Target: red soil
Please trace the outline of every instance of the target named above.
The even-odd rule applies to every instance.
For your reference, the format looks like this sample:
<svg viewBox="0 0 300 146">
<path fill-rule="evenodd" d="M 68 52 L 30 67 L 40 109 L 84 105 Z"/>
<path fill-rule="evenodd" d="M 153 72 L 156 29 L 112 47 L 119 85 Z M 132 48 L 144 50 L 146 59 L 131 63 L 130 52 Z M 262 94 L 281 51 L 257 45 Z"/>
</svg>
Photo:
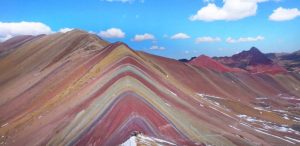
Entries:
<svg viewBox="0 0 300 146">
<path fill-rule="evenodd" d="M 217 71 L 222 72 L 243 72 L 243 70 L 241 69 L 235 68 L 231 68 L 226 66 L 211 58 L 207 56 L 203 55 L 200 56 L 190 61 L 189 64 L 196 65 L 194 66 L 206 68 Z"/>
</svg>

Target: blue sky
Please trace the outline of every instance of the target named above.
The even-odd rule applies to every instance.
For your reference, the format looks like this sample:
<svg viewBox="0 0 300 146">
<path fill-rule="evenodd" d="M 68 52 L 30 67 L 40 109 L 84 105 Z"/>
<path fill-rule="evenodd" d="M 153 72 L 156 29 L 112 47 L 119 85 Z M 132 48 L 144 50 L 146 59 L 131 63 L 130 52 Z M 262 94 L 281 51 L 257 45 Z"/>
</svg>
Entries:
<svg viewBox="0 0 300 146">
<path fill-rule="evenodd" d="M 0 15 L 0 22 L 6 27 L 0 27 L 0 37 L 4 37 L 8 31 L 3 30 L 11 23 L 16 23 L 24 21 L 29 22 L 39 22 L 49 27 L 52 32 L 56 32 L 63 28 L 77 28 L 99 34 L 111 28 L 122 30 L 123 36 L 104 38 L 111 42 L 122 41 L 128 44 L 134 49 L 172 58 L 187 58 L 204 54 L 211 56 L 222 56 L 231 55 L 254 46 L 258 47 L 263 52 L 292 52 L 300 49 L 300 16 L 300 0 L 243 0 L 245 1 L 253 1 L 245 4 L 242 0 L 148 0 L 87 0 L 83 1 L 75 0 L 37 0 L 33 1 L 15 0 L 2 0 L 0 3 L 0 8 L 2 12 Z M 148 33 L 151 37 L 143 41 L 133 41 L 135 35 L 142 35 Z M 178 33 L 185 33 L 189 38 L 181 39 L 171 39 L 171 37 Z M 269 17 L 277 10 L 278 10 L 274 17 Z M 237 3 L 239 7 L 234 7 Z M 202 13 L 197 13 L 200 9 Z M 210 5 L 210 9 L 204 9 L 209 7 Z"/>
</svg>

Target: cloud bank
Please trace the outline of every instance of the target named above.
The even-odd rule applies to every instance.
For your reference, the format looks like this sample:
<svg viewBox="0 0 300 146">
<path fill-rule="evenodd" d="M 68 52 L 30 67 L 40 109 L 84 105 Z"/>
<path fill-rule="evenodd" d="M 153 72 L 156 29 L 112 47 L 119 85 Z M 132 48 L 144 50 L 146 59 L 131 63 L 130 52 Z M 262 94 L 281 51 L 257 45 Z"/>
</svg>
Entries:
<svg viewBox="0 0 300 146">
<path fill-rule="evenodd" d="M 175 34 L 170 38 L 174 40 L 179 39 L 186 39 L 190 38 L 190 36 L 184 33 L 179 33 Z"/>
<path fill-rule="evenodd" d="M 218 7 L 215 3 L 210 3 L 206 6 L 200 9 L 196 14 L 191 16 L 189 19 L 192 21 L 208 21 L 225 20 L 229 21 L 242 19 L 251 16 L 255 15 L 258 7 L 258 3 L 264 2 L 269 0 L 223 0 L 223 4 L 224 3 L 222 7 Z"/>
<path fill-rule="evenodd" d="M 154 35 L 147 33 L 139 35 L 135 35 L 135 37 L 131 40 L 136 41 L 141 41 L 150 40 L 154 40 L 155 39 Z"/>
<path fill-rule="evenodd" d="M 165 50 L 167 48 L 160 46 L 154 45 L 150 47 L 150 50 Z"/>
<path fill-rule="evenodd" d="M 125 34 L 121 29 L 117 28 L 111 28 L 104 31 L 102 31 L 98 34 L 100 37 L 107 38 L 124 38 L 125 36 Z"/>
<path fill-rule="evenodd" d="M 237 43 L 246 42 L 250 42 L 261 41 L 265 39 L 263 36 L 258 36 L 256 37 L 243 37 L 236 39 L 229 37 L 226 39 L 226 42 L 229 43 Z"/>
<path fill-rule="evenodd" d="M 64 33 L 68 32 L 73 30 L 73 28 L 63 28 L 59 30 L 59 32 Z"/>
<path fill-rule="evenodd" d="M 276 21 L 286 21 L 294 19 L 299 16 L 300 16 L 300 11 L 296 8 L 287 9 L 285 8 L 280 7 L 276 9 L 275 9 L 271 15 L 269 16 L 269 20 Z"/>
<path fill-rule="evenodd" d="M 205 43 L 220 42 L 221 40 L 221 38 L 217 37 L 213 38 L 215 37 L 211 37 L 205 36 L 207 37 L 200 37 L 196 38 L 195 43 L 197 44 L 201 43 Z"/>
<path fill-rule="evenodd" d="M 50 27 L 42 23 L 38 22 L 29 22 L 23 21 L 21 22 L 0 22 L 0 42 L 7 40 L 15 36 L 22 35 L 35 35 L 44 34 L 48 34 L 52 33 L 52 31 Z"/>
</svg>

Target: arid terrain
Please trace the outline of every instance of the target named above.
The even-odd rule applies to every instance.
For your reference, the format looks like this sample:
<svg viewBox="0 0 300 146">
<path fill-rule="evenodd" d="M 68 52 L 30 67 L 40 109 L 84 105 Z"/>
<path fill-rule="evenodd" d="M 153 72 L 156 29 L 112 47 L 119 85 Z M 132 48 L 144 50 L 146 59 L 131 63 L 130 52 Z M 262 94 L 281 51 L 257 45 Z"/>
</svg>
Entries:
<svg viewBox="0 0 300 146">
<path fill-rule="evenodd" d="M 34 36 L 18 36 L 0 43 L 0 145 L 21 146 L 50 145 L 54 146 L 71 145 L 100 145 L 111 146 L 123 144 L 128 145 L 210 145 L 239 146 L 256 145 L 275 146 L 300 145 L 300 85 L 299 62 L 299 52 L 288 54 L 263 54 L 256 47 L 229 57 L 210 57 L 203 55 L 187 62 L 183 62 L 138 51 L 121 42 L 110 43 L 93 34 L 76 29 L 68 32 Z"/>
</svg>

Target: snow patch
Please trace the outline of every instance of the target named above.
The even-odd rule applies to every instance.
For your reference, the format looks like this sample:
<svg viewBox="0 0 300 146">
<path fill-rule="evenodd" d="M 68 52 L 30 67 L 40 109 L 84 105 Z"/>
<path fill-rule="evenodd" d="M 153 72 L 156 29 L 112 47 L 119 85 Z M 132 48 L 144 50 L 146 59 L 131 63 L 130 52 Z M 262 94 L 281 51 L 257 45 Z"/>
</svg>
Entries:
<svg viewBox="0 0 300 146">
<path fill-rule="evenodd" d="M 154 144 L 158 146 L 169 145 L 176 145 L 176 144 L 160 139 L 157 138 L 144 136 L 143 134 L 139 134 L 135 136 L 131 136 L 128 140 L 121 144 L 119 145 L 122 146 L 130 146 L 147 145 L 152 145 Z"/>
<path fill-rule="evenodd" d="M 177 145 L 170 142 L 160 139 L 152 137 L 147 137 L 141 134 L 137 136 L 140 142 L 144 144 L 144 143 L 147 144 L 148 142 L 152 142 L 157 144 L 157 145 L 162 146 L 164 144 L 173 145 Z M 158 144 L 159 142 L 161 144 Z"/>
<path fill-rule="evenodd" d="M 274 137 L 279 139 L 283 140 L 292 144 L 296 144 L 295 143 L 291 141 L 280 137 L 275 135 L 270 134 L 260 130 L 256 129 L 253 129 L 256 131 L 260 133 Z"/>
<path fill-rule="evenodd" d="M 241 130 L 234 126 L 230 125 L 228 126 L 238 131 L 242 131 Z"/>
<path fill-rule="evenodd" d="M 275 124 L 271 125 L 268 125 L 264 123 L 264 125 L 263 123 L 265 129 L 269 130 L 273 130 L 281 132 L 290 133 L 297 134 L 295 135 L 300 135 L 300 132 L 296 131 L 293 129 L 288 127 L 288 125 L 273 125 Z"/>
<path fill-rule="evenodd" d="M 165 103 L 166 105 L 170 107 L 172 106 L 166 102 Z"/>
<path fill-rule="evenodd" d="M 8 125 L 8 123 L 6 123 L 1 126 L 2 127 L 4 127 Z"/>
<path fill-rule="evenodd" d="M 292 117 L 295 119 L 293 121 L 299 122 L 300 120 L 300 118 L 298 117 L 294 117 L 296 116 Z"/>
<path fill-rule="evenodd" d="M 168 90 L 172 95 L 177 96 L 177 94 L 176 94 L 170 90 Z"/>
<path fill-rule="evenodd" d="M 265 97 L 258 97 L 255 99 L 260 100 L 265 100 L 269 98 Z"/>
<path fill-rule="evenodd" d="M 208 97 L 220 99 L 224 99 L 223 98 L 216 96 L 202 93 L 197 93 L 198 96 L 204 97 Z"/>
<path fill-rule="evenodd" d="M 273 129 L 277 131 L 284 132 L 288 132 L 289 130 L 289 128 L 281 126 L 273 126 Z"/>
<path fill-rule="evenodd" d="M 282 113 L 286 113 L 287 111 L 282 110 L 278 109 L 273 110 L 271 111 Z"/>
<path fill-rule="evenodd" d="M 287 120 L 289 120 L 289 118 L 287 114 L 284 114 L 283 118 Z"/>
<path fill-rule="evenodd" d="M 286 138 L 293 141 L 300 143 L 300 140 L 286 136 L 284 137 Z"/>
<path fill-rule="evenodd" d="M 281 99 L 290 100 L 300 100 L 300 98 L 296 98 L 295 96 L 280 96 Z"/>
<path fill-rule="evenodd" d="M 256 118 L 245 115 L 237 115 L 238 117 L 243 119 L 249 122 L 264 122 L 264 121 L 256 119 Z"/>
<path fill-rule="evenodd" d="M 120 145 L 121 146 L 137 146 L 136 140 L 136 136 L 131 136 L 133 137 L 129 137 L 131 138 L 129 139 Z"/>
</svg>

